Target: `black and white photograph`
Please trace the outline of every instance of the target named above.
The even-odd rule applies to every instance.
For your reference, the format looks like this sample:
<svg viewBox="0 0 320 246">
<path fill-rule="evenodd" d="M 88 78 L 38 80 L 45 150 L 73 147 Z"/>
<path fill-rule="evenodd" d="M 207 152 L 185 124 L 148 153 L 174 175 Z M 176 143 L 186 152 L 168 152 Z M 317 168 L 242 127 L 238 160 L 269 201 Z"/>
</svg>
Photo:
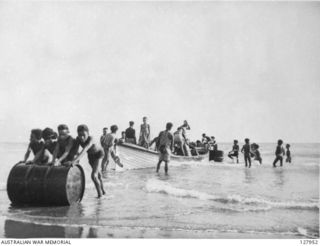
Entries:
<svg viewBox="0 0 320 246">
<path fill-rule="evenodd" d="M 0 236 L 1 240 L 20 239 L 159 239 L 206 239 L 213 243 L 217 239 L 238 239 L 233 242 L 255 239 L 296 239 L 295 244 L 318 244 L 319 234 L 320 100 L 320 1 L 47 1 L 0 1 L 0 161 Z"/>
</svg>

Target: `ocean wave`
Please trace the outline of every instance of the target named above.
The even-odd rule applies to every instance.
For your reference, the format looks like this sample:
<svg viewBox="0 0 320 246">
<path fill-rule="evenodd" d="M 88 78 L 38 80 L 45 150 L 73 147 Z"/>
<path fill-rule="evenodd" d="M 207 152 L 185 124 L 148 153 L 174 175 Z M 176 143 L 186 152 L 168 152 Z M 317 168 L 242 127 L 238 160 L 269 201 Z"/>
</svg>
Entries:
<svg viewBox="0 0 320 246">
<path fill-rule="evenodd" d="M 222 203 L 223 204 L 228 204 L 257 205 L 263 205 L 263 208 L 259 208 L 256 210 L 268 210 L 272 208 L 302 209 L 315 209 L 319 210 L 319 202 L 309 202 L 287 201 L 274 201 L 266 200 L 262 198 L 252 197 L 244 197 L 240 195 L 217 196 L 194 190 L 188 190 L 174 187 L 167 182 L 162 181 L 153 179 L 149 179 L 146 184 L 146 190 L 149 192 L 161 193 L 178 197 L 189 198 L 193 198 L 203 200 L 209 200 Z M 251 211 L 255 208 L 251 208 L 247 211 Z M 240 210 L 245 212 L 245 209 Z"/>
<path fill-rule="evenodd" d="M 256 205 L 263 204 L 268 205 L 272 207 L 282 208 L 297 209 L 319 209 L 319 203 L 313 202 L 308 202 L 288 201 L 271 201 L 260 198 L 255 198 L 243 197 L 239 195 L 231 195 L 227 197 L 226 201 L 230 201 L 249 205 Z M 214 199 L 219 201 L 220 198 L 216 199 Z M 221 199 L 224 200 L 225 198 Z"/>
<path fill-rule="evenodd" d="M 226 212 L 224 211 L 231 212 L 261 212 L 271 210 L 272 208 L 271 206 L 267 206 L 253 207 L 224 207 L 215 205 L 212 209 L 212 210 Z"/>
</svg>

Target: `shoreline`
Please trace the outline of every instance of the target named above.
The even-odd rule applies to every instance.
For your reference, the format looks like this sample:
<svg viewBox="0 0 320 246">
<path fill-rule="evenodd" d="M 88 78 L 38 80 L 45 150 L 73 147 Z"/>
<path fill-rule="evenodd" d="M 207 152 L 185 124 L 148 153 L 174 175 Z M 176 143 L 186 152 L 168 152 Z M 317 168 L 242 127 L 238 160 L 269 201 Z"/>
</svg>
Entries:
<svg viewBox="0 0 320 246">
<path fill-rule="evenodd" d="M 3 238 L 17 238 L 15 239 L 24 238 L 99 238 L 103 239 L 118 238 L 129 238 L 133 239 L 138 238 L 161 239 L 169 238 L 174 239 L 288 239 L 317 238 L 317 235 L 303 235 L 297 229 L 297 232 L 275 232 L 253 231 L 246 231 L 226 230 L 222 231 L 211 229 L 200 230 L 198 229 L 166 228 L 154 227 L 132 226 L 115 226 L 69 225 L 43 225 L 42 223 L 34 222 L 22 222 L 17 220 L 7 219 L 5 221 Z"/>
</svg>

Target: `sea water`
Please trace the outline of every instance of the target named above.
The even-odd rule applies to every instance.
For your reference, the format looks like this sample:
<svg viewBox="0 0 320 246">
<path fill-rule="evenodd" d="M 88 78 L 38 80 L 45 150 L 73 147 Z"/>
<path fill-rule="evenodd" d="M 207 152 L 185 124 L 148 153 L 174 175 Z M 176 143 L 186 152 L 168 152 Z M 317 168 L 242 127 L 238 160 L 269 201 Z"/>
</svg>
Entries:
<svg viewBox="0 0 320 246">
<path fill-rule="evenodd" d="M 219 149 L 225 151 L 224 162 L 216 163 L 207 160 L 200 163 L 183 163 L 179 166 L 169 167 L 169 176 L 164 175 L 163 166 L 159 174 L 155 174 L 155 168 L 116 172 L 110 169 L 104 176 L 104 182 L 107 193 L 102 199 L 98 199 L 94 186 L 90 178 L 90 167 L 85 156 L 81 162 L 86 174 L 86 189 L 82 202 L 69 207 L 12 207 L 7 196 L 6 183 L 10 170 L 15 163 L 22 159 L 27 145 L 26 143 L 0 143 L 1 162 L 0 183 L 0 237 L 17 238 L 43 237 L 52 238 L 58 237 L 77 238 L 95 237 L 104 238 L 319 238 L 319 176 L 320 144 L 291 144 L 292 164 L 284 163 L 282 167 L 272 168 L 276 144 L 259 144 L 263 163 L 254 162 L 251 168 L 245 168 L 242 154 L 238 165 L 225 155 L 232 147 L 232 143 L 220 144 Z"/>
</svg>

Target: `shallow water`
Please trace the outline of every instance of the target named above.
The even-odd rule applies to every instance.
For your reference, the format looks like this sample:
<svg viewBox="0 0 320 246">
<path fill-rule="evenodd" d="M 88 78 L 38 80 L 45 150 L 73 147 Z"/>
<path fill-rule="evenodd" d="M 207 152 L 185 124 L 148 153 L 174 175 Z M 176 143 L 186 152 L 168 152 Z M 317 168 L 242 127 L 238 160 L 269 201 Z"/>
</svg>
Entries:
<svg viewBox="0 0 320 246">
<path fill-rule="evenodd" d="M 260 150 L 263 160 L 263 164 L 254 163 L 251 169 L 245 169 L 242 158 L 239 165 L 234 163 L 226 157 L 224 163 L 203 162 L 183 164 L 169 168 L 169 175 L 165 177 L 162 166 L 160 174 L 156 174 L 154 169 L 129 170 L 122 172 L 109 171 L 104 178 L 107 195 L 102 199 L 96 199 L 96 193 L 90 178 L 90 168 L 85 157 L 81 163 L 85 170 L 87 179 L 85 194 L 82 203 L 69 207 L 25 207 L 15 208 L 11 207 L 6 192 L 6 179 L 13 164 L 22 158 L 26 147 L 23 143 L 15 144 L 1 143 L 0 147 L 2 166 L 0 190 L 0 237 L 59 237 L 142 238 L 312 238 L 319 237 L 319 176 L 320 144 L 292 144 L 293 163 L 276 168 L 272 168 L 275 144 L 260 144 Z M 232 144 L 222 144 L 218 147 L 228 153 Z"/>
</svg>

